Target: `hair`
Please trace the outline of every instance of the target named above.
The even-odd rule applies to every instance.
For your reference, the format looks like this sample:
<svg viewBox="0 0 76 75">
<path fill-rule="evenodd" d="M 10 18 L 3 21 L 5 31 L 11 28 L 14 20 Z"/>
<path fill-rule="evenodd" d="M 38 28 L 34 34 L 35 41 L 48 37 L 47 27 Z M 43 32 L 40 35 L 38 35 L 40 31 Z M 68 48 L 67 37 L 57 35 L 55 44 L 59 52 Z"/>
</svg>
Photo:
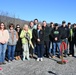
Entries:
<svg viewBox="0 0 76 75">
<path fill-rule="evenodd" d="M 42 22 L 47 22 L 45 20 Z"/>
<path fill-rule="evenodd" d="M 14 25 L 15 24 L 11 23 L 9 24 L 9 28 L 12 26 L 14 29 Z"/>
<path fill-rule="evenodd" d="M 73 24 L 75 27 L 76 23 Z"/>
<path fill-rule="evenodd" d="M 50 22 L 50 26 L 51 28 L 53 23 L 54 26 L 54 23 L 52 22 Z"/>
<path fill-rule="evenodd" d="M 30 21 L 29 24 L 29 26 L 31 22 L 35 23 L 32 21 Z"/>
<path fill-rule="evenodd" d="M 29 26 L 26 24 L 24 24 L 23 28 L 24 30 L 25 26 Z"/>
<path fill-rule="evenodd" d="M 1 21 L 0 25 L 0 29 L 1 29 L 1 25 L 3 22 L 4 26 L 4 31 L 6 28 L 6 27 L 3 21 L 2 23 Z"/>
<path fill-rule="evenodd" d="M 42 30 L 42 26 L 39 22 L 37 25 L 37 30 L 39 25 L 40 25 Z"/>
<path fill-rule="evenodd" d="M 18 24 L 17 23 L 16 28 L 21 26 Z"/>
<path fill-rule="evenodd" d="M 37 20 L 38 23 L 38 19 L 33 19 L 35 20 L 33 21 Z"/>
<path fill-rule="evenodd" d="M 68 21 L 68 25 L 71 25 L 70 21 L 69 23 Z"/>
<path fill-rule="evenodd" d="M 62 21 L 62 24 L 65 24 L 66 22 L 67 21 Z"/>
<path fill-rule="evenodd" d="M 51 22 L 50 21 L 50 25 L 55 23 Z"/>
</svg>

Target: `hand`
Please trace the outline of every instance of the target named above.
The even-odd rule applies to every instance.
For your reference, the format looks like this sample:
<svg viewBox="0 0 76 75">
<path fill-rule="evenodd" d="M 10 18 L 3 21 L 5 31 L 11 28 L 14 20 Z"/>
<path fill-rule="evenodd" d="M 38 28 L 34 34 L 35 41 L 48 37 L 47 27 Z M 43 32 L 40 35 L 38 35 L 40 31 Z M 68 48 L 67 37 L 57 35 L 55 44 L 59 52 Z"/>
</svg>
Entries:
<svg viewBox="0 0 76 75">
<path fill-rule="evenodd" d="M 37 39 L 38 42 L 40 42 L 40 39 Z"/>
<path fill-rule="evenodd" d="M 58 40 L 56 36 L 55 39 L 56 42 Z"/>
<path fill-rule="evenodd" d="M 1 41 L 2 45 L 3 44 L 7 43 L 5 41 Z"/>
</svg>

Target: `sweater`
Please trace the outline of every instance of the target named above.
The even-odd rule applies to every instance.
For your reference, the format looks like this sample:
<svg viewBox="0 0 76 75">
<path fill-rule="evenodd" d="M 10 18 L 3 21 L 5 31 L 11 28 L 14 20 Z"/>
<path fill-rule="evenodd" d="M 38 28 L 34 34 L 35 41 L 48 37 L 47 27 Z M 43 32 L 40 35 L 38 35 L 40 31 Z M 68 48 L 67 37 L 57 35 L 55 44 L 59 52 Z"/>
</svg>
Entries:
<svg viewBox="0 0 76 75">
<path fill-rule="evenodd" d="M 4 41 L 7 43 L 9 38 L 9 35 L 8 30 L 3 30 L 5 31 L 0 30 L 0 42 L 1 44 L 3 40 Z"/>
<path fill-rule="evenodd" d="M 28 41 L 26 37 L 26 35 L 28 32 L 30 39 L 29 41 L 31 41 L 32 35 L 32 33 L 30 29 L 26 32 L 27 31 L 23 30 L 21 32 L 20 37 L 22 41 L 22 44 L 24 44 L 28 43 Z"/>
</svg>

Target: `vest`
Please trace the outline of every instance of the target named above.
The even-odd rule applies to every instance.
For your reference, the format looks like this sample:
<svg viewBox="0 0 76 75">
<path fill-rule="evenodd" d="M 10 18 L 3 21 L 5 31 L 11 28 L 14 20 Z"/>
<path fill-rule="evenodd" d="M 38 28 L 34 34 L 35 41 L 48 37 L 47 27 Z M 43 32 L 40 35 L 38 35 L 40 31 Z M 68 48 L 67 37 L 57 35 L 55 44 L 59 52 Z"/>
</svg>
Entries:
<svg viewBox="0 0 76 75">
<path fill-rule="evenodd" d="M 16 36 L 16 32 L 17 31 L 13 30 L 14 35 L 13 33 L 13 39 L 12 36 L 12 32 L 11 34 L 10 30 L 8 30 L 9 34 L 8 46 L 9 45 L 16 45 L 17 43 Z"/>
</svg>

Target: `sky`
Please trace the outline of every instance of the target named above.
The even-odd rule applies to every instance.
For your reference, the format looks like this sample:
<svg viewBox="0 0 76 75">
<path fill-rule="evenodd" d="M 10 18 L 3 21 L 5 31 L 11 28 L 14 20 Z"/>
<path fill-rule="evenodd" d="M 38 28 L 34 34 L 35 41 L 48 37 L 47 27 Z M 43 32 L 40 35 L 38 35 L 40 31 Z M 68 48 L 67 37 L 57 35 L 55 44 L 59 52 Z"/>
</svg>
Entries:
<svg viewBox="0 0 76 75">
<path fill-rule="evenodd" d="M 0 0 L 0 12 L 5 12 L 6 14 L 6 11 L 9 15 L 14 16 L 17 18 L 19 18 L 23 20 L 31 21 L 32 19 L 32 21 L 36 18 L 40 21 L 42 22 L 44 20 L 48 23 L 52 22 L 56 23 L 60 23 L 61 24 L 63 20 L 65 20 L 67 24 L 68 22 L 75 23 L 76 23 L 76 0 Z"/>
</svg>

